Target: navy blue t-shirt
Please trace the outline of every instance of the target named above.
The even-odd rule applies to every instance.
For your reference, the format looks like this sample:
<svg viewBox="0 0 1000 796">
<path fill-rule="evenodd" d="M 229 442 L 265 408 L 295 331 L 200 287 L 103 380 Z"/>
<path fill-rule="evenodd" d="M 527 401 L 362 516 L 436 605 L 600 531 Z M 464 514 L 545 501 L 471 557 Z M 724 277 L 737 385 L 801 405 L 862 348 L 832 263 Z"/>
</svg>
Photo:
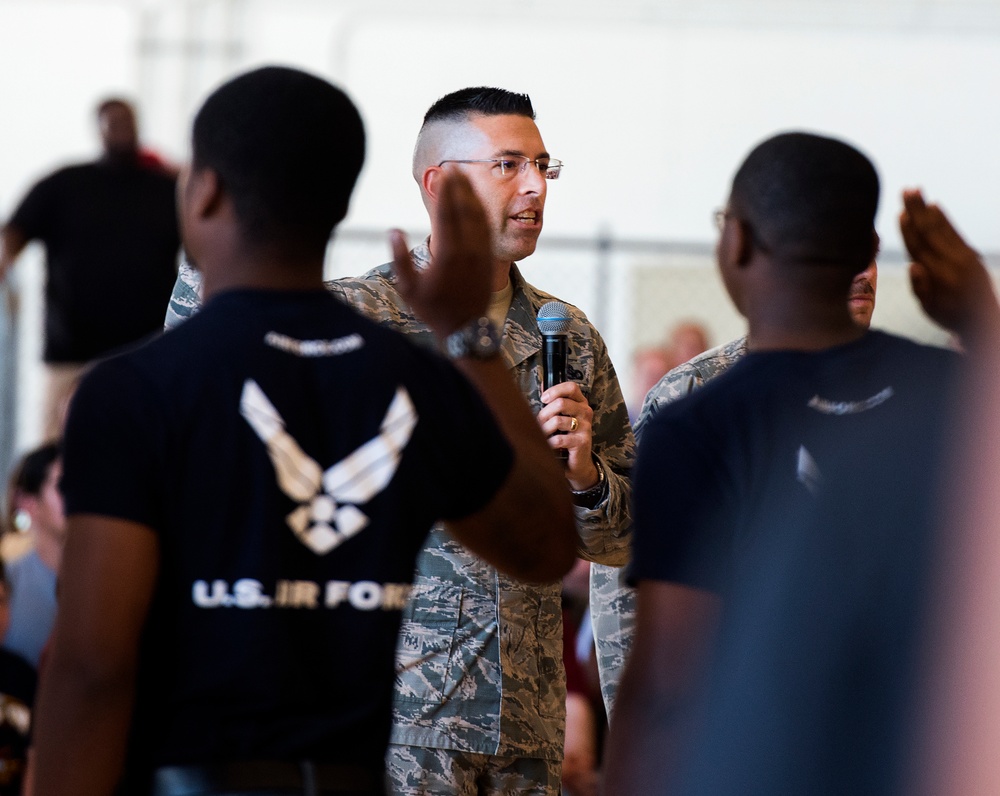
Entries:
<svg viewBox="0 0 1000 796">
<path fill-rule="evenodd" d="M 818 352 L 782 351 L 751 353 L 725 373 L 681 401 L 665 406 L 648 424 L 640 444 L 634 478 L 635 530 L 630 578 L 669 581 L 722 592 L 770 524 L 777 525 L 801 503 L 811 504 L 822 491 L 832 461 L 842 461 L 841 446 L 850 443 L 862 458 L 866 455 L 865 439 L 884 439 L 885 427 L 905 429 L 927 415 L 928 397 L 947 396 L 959 358 L 955 353 L 872 330 L 855 342 Z"/>
<path fill-rule="evenodd" d="M 845 437 L 834 425 L 821 493 L 815 501 L 793 503 L 764 524 L 763 538 L 747 559 L 729 593 L 696 730 L 671 793 L 686 796 L 778 796 L 905 793 L 912 762 L 926 656 L 926 620 L 933 605 L 935 562 L 949 552 L 948 517 L 939 493 L 947 484 L 955 385 L 925 360 L 909 358 L 914 378 L 926 379 L 907 402 L 908 410 L 885 416 L 860 438 Z"/>
<path fill-rule="evenodd" d="M 465 517 L 485 506 L 511 470 L 512 452 L 474 388 L 445 360 L 366 320 L 323 291 L 292 293 L 233 291 L 215 297 L 185 325 L 137 350 L 100 364 L 84 381 L 73 402 L 66 432 L 63 485 L 68 512 L 106 515 L 144 524 L 157 534 L 161 557 L 158 583 L 143 640 L 129 763 L 138 772 L 156 765 L 251 759 L 309 759 L 380 767 L 388 737 L 396 635 L 417 553 L 434 520 Z"/>
</svg>

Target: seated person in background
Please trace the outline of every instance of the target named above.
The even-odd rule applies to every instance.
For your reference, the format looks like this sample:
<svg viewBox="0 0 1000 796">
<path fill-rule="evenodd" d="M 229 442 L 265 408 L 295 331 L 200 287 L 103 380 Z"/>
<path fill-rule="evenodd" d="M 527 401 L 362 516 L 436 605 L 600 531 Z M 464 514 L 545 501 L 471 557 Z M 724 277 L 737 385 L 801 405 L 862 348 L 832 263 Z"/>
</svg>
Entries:
<svg viewBox="0 0 1000 796">
<path fill-rule="evenodd" d="M 31 716 L 35 696 L 36 676 L 34 669 L 21 657 L 5 649 L 0 649 L 0 796 L 19 796 L 22 792 L 22 781 L 26 766 Z M 0 636 L 6 632 L 10 621 L 10 587 L 0 562 Z"/>
<path fill-rule="evenodd" d="M 8 487 L 8 496 L 11 526 L 18 532 L 30 534 L 32 546 L 27 552 L 7 563 L 7 576 L 12 588 L 10 604 L 10 626 L 3 638 L 3 647 L 19 655 L 37 669 L 41 652 L 51 634 L 56 612 L 56 583 L 66 532 L 66 521 L 59 483 L 62 467 L 57 443 L 51 442 L 27 453 L 16 466 Z"/>
</svg>

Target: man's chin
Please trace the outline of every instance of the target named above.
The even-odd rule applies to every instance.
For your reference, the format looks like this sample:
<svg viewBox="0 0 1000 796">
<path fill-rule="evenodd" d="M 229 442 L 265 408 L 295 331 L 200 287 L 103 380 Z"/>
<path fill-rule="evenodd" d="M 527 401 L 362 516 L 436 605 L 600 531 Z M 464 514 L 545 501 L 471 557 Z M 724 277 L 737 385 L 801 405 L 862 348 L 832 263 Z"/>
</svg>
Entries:
<svg viewBox="0 0 1000 796">
<path fill-rule="evenodd" d="M 513 262 L 518 262 L 530 256 L 535 252 L 537 245 L 537 233 L 534 238 L 520 240 L 517 245 L 506 248 L 506 252 L 503 259 Z"/>
</svg>

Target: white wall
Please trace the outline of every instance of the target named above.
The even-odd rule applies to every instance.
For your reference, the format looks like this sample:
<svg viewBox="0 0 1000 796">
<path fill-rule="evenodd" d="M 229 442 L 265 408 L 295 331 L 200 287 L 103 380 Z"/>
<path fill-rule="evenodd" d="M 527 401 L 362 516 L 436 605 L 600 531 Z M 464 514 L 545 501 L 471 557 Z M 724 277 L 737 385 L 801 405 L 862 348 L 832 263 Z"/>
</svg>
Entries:
<svg viewBox="0 0 1000 796">
<path fill-rule="evenodd" d="M 95 152 L 92 106 L 104 93 L 123 92 L 139 96 L 146 140 L 172 159 L 184 158 L 190 115 L 210 88 L 237 70 L 269 61 L 297 65 L 328 76 L 346 88 L 361 106 L 369 134 L 369 155 L 346 228 L 426 228 L 424 212 L 408 170 L 412 144 L 424 110 L 438 96 L 465 85 L 494 84 L 531 93 L 547 147 L 567 164 L 563 178 L 551 186 L 545 236 L 593 237 L 603 230 L 617 237 L 692 243 L 708 251 L 714 236 L 709 213 L 724 201 L 731 173 L 754 142 L 780 129 L 810 129 L 848 138 L 871 155 L 881 172 L 884 193 L 877 225 L 887 251 L 901 246 L 895 222 L 902 187 L 920 184 L 956 218 L 961 229 L 984 251 L 1000 251 L 999 157 L 992 142 L 1000 125 L 1000 3 L 971 0 L 756 0 L 692 4 L 681 0 L 620 0 L 612 6 L 591 0 L 543 0 L 509 9 L 470 0 L 363 0 L 0 0 L 0 218 L 6 217 L 30 183 L 57 165 Z M 613 260 L 622 277 L 605 320 L 613 354 L 624 376 L 631 347 L 652 333 L 633 318 L 628 290 L 642 290 L 626 257 Z M 37 311 L 29 294 L 26 364 L 37 356 Z M 541 285 L 555 293 L 571 290 L 583 275 L 568 271 Z M 35 400 L 36 373 L 25 364 L 21 387 L 27 405 Z M 37 292 L 37 268 L 26 262 L 18 270 L 27 293 Z M 726 333 L 734 322 L 725 310 L 716 312 Z M 579 291 L 585 310 L 595 291 Z M 27 419 L 22 441 L 36 434 Z"/>
</svg>

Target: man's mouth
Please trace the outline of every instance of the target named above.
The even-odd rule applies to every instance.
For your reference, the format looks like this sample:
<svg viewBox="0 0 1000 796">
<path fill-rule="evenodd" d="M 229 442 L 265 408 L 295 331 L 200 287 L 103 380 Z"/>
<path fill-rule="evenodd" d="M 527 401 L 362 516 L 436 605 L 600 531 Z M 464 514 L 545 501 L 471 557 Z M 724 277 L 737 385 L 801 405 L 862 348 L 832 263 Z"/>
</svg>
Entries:
<svg viewBox="0 0 1000 796">
<path fill-rule="evenodd" d="M 541 224 L 541 216 L 540 212 L 533 210 L 524 210 L 511 217 L 512 219 L 521 223 L 532 225 Z"/>
<path fill-rule="evenodd" d="M 874 289 L 870 283 L 864 282 L 855 287 L 852 288 L 849 295 L 849 300 L 873 300 L 875 293 Z"/>
</svg>

